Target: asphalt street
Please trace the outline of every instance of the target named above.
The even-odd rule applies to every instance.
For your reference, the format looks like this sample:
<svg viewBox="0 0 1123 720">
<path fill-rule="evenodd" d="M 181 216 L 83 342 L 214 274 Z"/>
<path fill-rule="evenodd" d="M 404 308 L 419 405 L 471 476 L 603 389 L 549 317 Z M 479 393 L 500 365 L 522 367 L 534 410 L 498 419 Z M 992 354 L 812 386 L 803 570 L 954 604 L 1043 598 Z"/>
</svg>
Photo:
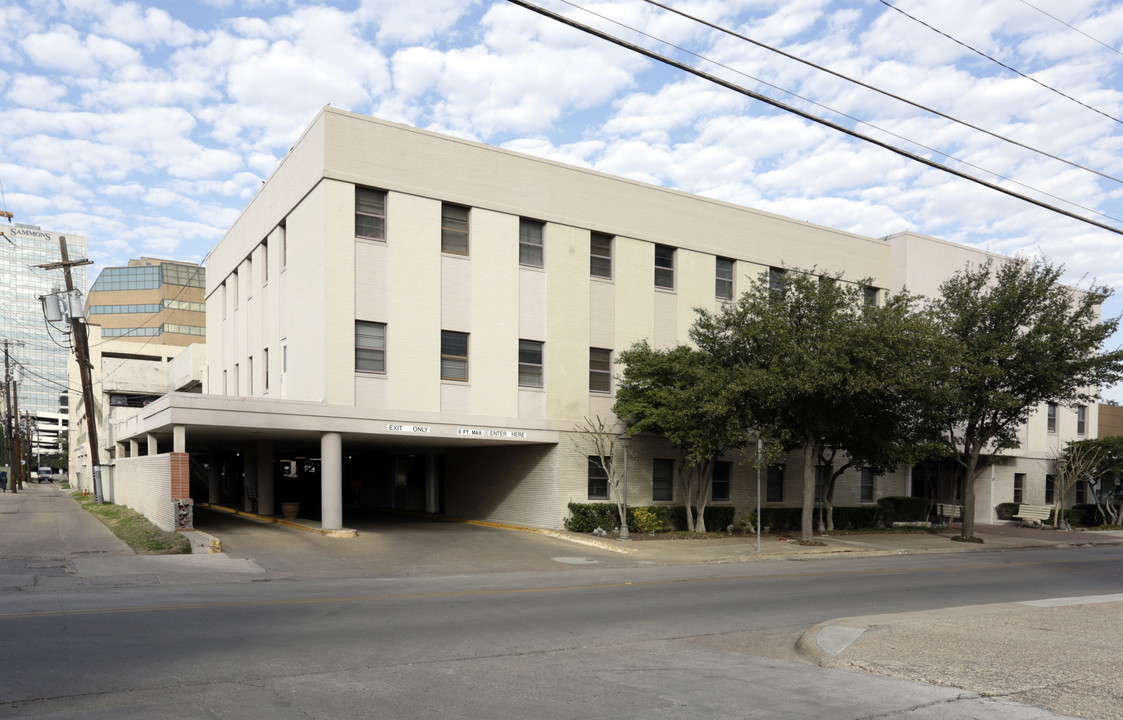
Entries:
<svg viewBox="0 0 1123 720">
<path fill-rule="evenodd" d="M 38 547 L 33 560 L 4 554 L 0 642 L 6 667 L 0 674 L 0 715 L 7 717 L 150 718 L 641 718 L 1054 718 L 1062 715 L 976 692 L 810 664 L 792 649 L 806 630 L 834 618 L 1118 592 L 1123 586 L 1121 547 L 1049 548 L 1002 552 L 811 558 L 776 562 L 662 563 L 537 535 L 441 523 L 441 541 L 427 546 L 441 572 L 358 576 L 355 567 L 380 560 L 368 557 L 300 578 L 291 559 L 282 567 L 235 554 L 178 558 L 135 558 L 106 542 L 100 552 L 75 555 L 73 539 L 84 532 L 105 540 L 72 500 L 43 490 L 16 504 L 0 495 L 0 540 L 3 548 Z M 387 568 L 398 567 L 406 543 L 404 533 L 383 547 Z M 334 553 L 350 554 L 357 545 L 330 545 Z"/>
</svg>

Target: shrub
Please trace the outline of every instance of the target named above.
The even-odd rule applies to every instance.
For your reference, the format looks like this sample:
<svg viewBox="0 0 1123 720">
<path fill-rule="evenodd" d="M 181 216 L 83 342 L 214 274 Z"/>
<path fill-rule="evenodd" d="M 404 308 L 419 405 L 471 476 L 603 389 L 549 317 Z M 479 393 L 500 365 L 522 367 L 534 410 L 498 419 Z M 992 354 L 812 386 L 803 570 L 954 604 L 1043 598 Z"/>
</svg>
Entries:
<svg viewBox="0 0 1123 720">
<path fill-rule="evenodd" d="M 598 527 L 608 530 L 619 527 L 618 511 L 614 503 L 574 503 L 570 502 L 568 506 L 570 514 L 564 521 L 564 527 L 571 532 L 586 533 L 591 532 Z M 656 525 L 655 532 L 670 525 L 670 508 L 663 506 L 630 506 L 626 509 L 629 528 L 637 528 L 637 512 L 643 510 L 655 518 L 644 521 Z"/>
<path fill-rule="evenodd" d="M 996 516 L 998 520 L 1013 520 L 1019 509 L 1019 503 L 1003 502 L 995 506 Z"/>
<path fill-rule="evenodd" d="M 879 508 L 872 506 L 860 506 L 856 507 L 834 507 L 833 512 L 833 521 L 835 529 L 847 530 L 872 527 L 876 521 Z"/>
<path fill-rule="evenodd" d="M 890 496 L 878 499 L 877 503 L 880 516 L 886 526 L 891 526 L 896 522 L 921 522 L 927 520 L 930 503 L 928 499 L 920 497 Z"/>
<path fill-rule="evenodd" d="M 707 531 L 717 531 L 724 530 L 733 523 L 733 519 L 736 509 L 731 506 L 710 506 L 705 508 L 703 515 Z M 686 510 L 685 506 L 675 506 L 670 508 L 670 519 L 674 529 L 684 531 L 688 529 Z"/>
<path fill-rule="evenodd" d="M 616 504 L 604 503 L 569 503 L 568 508 L 571 515 L 564 520 L 565 528 L 573 532 L 585 533 L 591 532 L 598 527 L 605 529 L 618 528 L 619 520 Z"/>
<path fill-rule="evenodd" d="M 1085 504 L 1078 504 L 1065 511 L 1065 515 L 1071 525 L 1085 527 L 1094 527 L 1100 525 L 1103 521 L 1095 504 Z"/>
<path fill-rule="evenodd" d="M 762 508 L 761 515 L 761 528 L 768 528 L 770 532 L 799 530 L 801 525 L 802 508 Z"/>
<path fill-rule="evenodd" d="M 654 533 L 662 529 L 663 525 L 663 520 L 658 515 L 647 508 L 641 507 L 633 508 L 629 508 L 629 528 L 644 533 Z"/>
</svg>

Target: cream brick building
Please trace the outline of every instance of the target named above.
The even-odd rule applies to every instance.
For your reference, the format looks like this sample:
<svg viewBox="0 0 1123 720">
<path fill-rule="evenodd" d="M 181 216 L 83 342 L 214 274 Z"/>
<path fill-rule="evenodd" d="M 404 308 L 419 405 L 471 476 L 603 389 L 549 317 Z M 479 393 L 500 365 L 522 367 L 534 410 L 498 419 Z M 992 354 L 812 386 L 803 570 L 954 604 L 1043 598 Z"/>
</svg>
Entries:
<svg viewBox="0 0 1123 720">
<path fill-rule="evenodd" d="M 915 234 L 870 238 L 325 107 L 213 251 L 207 264 L 207 360 L 203 395 L 171 394 L 142 409 L 131 432 L 166 440 L 178 451 L 244 457 L 245 501 L 270 514 L 286 499 L 302 501 L 301 514 L 341 528 L 344 507 L 353 502 L 546 527 L 561 526 L 570 501 L 597 500 L 601 489 L 570 439 L 581 418 L 611 414 L 616 353 L 642 338 L 661 348 L 685 341 L 698 307 L 714 309 L 771 269 L 814 268 L 854 281 L 869 277 L 878 290 L 933 293 L 940 282 L 986 253 Z M 1017 482 L 1024 502 L 1045 502 L 1049 453 L 1078 432 L 1076 413 L 1061 407 L 1049 421 L 1044 408 L 1023 431 L 1023 448 L 979 482 L 979 521 L 991 521 L 994 503 L 1012 499 Z M 628 462 L 629 504 L 682 504 L 679 482 L 666 474 L 674 450 L 657 438 L 636 438 Z M 891 476 L 864 479 L 857 469 L 843 479 L 835 504 L 854 505 L 884 496 L 924 492 L 927 477 L 943 496 L 953 490 L 938 470 L 902 468 Z M 747 510 L 755 501 L 755 466 L 731 456 L 712 503 Z M 768 484 L 766 505 L 799 505 L 799 468 L 793 461 Z M 1082 409 L 1082 434 L 1096 436 L 1096 411 Z M 222 484 L 211 477 L 209 500 L 227 502 Z"/>
</svg>

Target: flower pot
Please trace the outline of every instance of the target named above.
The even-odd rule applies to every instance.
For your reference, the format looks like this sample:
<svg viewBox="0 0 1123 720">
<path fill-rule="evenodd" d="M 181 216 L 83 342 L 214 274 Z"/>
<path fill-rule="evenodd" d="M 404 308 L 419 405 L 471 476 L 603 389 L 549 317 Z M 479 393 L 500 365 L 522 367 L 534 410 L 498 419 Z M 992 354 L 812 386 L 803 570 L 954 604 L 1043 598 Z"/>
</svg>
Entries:
<svg viewBox="0 0 1123 720">
<path fill-rule="evenodd" d="M 294 519 L 298 516 L 300 505 L 298 502 L 281 502 L 281 508 L 283 517 L 287 519 Z"/>
</svg>

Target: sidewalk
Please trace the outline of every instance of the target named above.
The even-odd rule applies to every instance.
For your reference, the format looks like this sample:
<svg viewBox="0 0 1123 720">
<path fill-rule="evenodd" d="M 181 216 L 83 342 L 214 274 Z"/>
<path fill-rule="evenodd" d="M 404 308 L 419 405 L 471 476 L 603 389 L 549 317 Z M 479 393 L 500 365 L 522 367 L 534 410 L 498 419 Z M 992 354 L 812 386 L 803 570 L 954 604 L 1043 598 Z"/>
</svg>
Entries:
<svg viewBox="0 0 1123 720">
<path fill-rule="evenodd" d="M 260 576 L 264 571 L 251 561 L 234 559 L 224 555 L 138 555 L 91 514 L 87 512 L 60 485 L 35 483 L 16 493 L 0 493 L 0 596 L 7 591 L 79 591 L 90 588 L 126 587 L 217 582 L 248 581 Z"/>
<path fill-rule="evenodd" d="M 1123 545 L 1123 531 L 1064 531 L 1047 528 L 1024 528 L 1001 525 L 976 525 L 976 533 L 984 543 L 963 543 L 950 540 L 959 530 L 938 533 L 920 532 L 861 533 L 817 535 L 815 539 L 823 546 L 806 546 L 799 544 L 799 533 L 762 535 L 759 554 L 755 536 L 732 535 L 728 538 L 688 539 L 647 539 L 634 533 L 631 542 L 566 532 L 537 531 L 575 542 L 617 552 L 627 553 L 637 558 L 662 563 L 737 562 L 767 559 L 799 560 L 834 556 L 857 557 L 906 554 L 983 552 L 1018 548 L 1105 545 Z"/>
</svg>

